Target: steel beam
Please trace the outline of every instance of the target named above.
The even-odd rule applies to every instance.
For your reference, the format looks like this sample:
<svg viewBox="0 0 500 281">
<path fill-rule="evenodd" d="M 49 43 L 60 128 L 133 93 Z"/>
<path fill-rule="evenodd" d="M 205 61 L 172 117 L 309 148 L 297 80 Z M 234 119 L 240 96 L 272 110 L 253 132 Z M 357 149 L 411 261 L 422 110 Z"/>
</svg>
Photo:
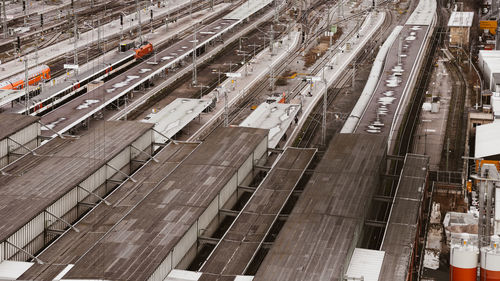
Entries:
<svg viewBox="0 0 500 281">
<path fill-rule="evenodd" d="M 157 163 L 160 162 L 155 158 L 153 158 L 155 157 L 151 155 L 138 148 L 131 144 L 130 145 L 130 146 L 138 151 L 143 154 L 147 156 L 151 159 Z"/>
<path fill-rule="evenodd" d="M 118 169 L 114 167 L 108 163 L 106 163 L 106 166 L 110 167 L 112 169 L 121 174 L 135 183 L 138 182 L 130 176 Z"/>
<path fill-rule="evenodd" d="M 111 204 L 106 200 L 100 196 L 93 192 L 85 188 L 80 185 L 78 185 L 76 186 L 97 198 L 102 202 L 103 202 L 107 205 L 110 206 Z"/>
<path fill-rule="evenodd" d="M 39 264 L 44 264 L 44 262 L 38 258 L 28 252 L 20 247 L 12 243 L 7 240 L 4 240 L 5 243 L 8 244 L 17 249 L 20 251 L 21 251 L 33 259 Z"/>
<path fill-rule="evenodd" d="M 76 232 L 79 233 L 80 231 L 75 227 L 71 224 L 65 220 L 48 211 L 49 210 L 45 210 L 46 213 L 54 217 L 58 220 L 62 222 L 72 229 Z"/>
</svg>

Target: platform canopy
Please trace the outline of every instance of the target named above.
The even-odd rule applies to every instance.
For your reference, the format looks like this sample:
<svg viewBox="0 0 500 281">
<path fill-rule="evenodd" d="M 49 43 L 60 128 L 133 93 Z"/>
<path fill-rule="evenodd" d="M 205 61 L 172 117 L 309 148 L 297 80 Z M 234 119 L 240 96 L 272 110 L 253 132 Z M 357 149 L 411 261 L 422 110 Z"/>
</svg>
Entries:
<svg viewBox="0 0 500 281">
<path fill-rule="evenodd" d="M 25 91 L 23 90 L 4 90 L 0 89 L 0 107 L 5 105 L 15 100 L 20 98 L 25 95 Z"/>
<path fill-rule="evenodd" d="M 301 105 L 297 104 L 293 104 L 273 103 L 269 104 L 264 102 L 255 109 L 239 126 L 246 127 L 269 129 L 269 141 L 268 148 L 275 148 L 290 126 L 295 117 L 299 111 Z"/>
<path fill-rule="evenodd" d="M 154 129 L 164 137 L 172 138 L 205 110 L 208 108 L 212 101 L 208 99 L 198 99 L 178 98 L 159 111 L 150 114 L 141 122 L 151 123 L 155 124 Z"/>
</svg>

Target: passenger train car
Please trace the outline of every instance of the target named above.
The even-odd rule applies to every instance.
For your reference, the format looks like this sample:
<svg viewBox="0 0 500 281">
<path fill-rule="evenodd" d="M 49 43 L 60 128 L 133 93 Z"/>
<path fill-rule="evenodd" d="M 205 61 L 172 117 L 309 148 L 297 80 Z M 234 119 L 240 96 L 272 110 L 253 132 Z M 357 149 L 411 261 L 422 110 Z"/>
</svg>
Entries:
<svg viewBox="0 0 500 281">
<path fill-rule="evenodd" d="M 50 68 L 46 65 L 40 65 L 40 66 L 33 68 L 28 71 L 29 85 L 34 85 L 38 84 L 42 80 L 48 80 L 51 78 L 50 73 Z M 25 82 L 25 74 L 23 73 L 15 76 L 8 80 L 4 81 L 0 83 L 0 89 L 7 90 L 19 90 L 24 88 Z"/>
</svg>

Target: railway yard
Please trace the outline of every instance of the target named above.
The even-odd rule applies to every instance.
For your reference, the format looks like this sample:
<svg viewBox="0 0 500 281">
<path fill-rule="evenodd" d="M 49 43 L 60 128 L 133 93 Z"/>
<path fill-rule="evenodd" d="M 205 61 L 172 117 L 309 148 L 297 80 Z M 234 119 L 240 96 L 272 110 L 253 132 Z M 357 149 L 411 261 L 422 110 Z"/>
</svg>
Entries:
<svg viewBox="0 0 500 281">
<path fill-rule="evenodd" d="M 0 268 L 0 280 L 164 280 L 168 281 L 333 280 L 402 280 L 500 280 L 500 135 L 497 120 L 500 112 L 500 51 L 495 47 L 500 1 L 392 0 L 210 0 L 6 0 L 0 1 Z"/>
</svg>

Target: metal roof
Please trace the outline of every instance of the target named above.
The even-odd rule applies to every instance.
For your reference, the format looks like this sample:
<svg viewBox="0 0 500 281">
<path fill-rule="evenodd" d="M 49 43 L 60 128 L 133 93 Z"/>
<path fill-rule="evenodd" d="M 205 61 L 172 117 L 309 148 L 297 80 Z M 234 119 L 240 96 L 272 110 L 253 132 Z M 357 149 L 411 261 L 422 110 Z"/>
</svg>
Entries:
<svg viewBox="0 0 500 281">
<path fill-rule="evenodd" d="M 198 99 L 178 98 L 158 112 L 149 114 L 142 122 L 152 123 L 155 124 L 154 129 L 169 138 L 171 138 L 180 131 L 188 124 L 199 115 L 210 105 L 212 101 L 207 99 Z"/>
<path fill-rule="evenodd" d="M 434 16 L 436 12 L 437 3 L 436 0 L 420 0 L 417 7 L 416 7 L 414 11 L 408 19 L 406 23 L 406 25 L 429 25 L 432 23 Z"/>
<path fill-rule="evenodd" d="M 316 152 L 316 149 L 304 149 L 288 147 L 279 158 L 242 210 L 200 269 L 203 273 L 201 280 L 209 279 L 214 276 L 234 276 L 245 273 L 254 256 L 261 246 L 298 183 Z"/>
<path fill-rule="evenodd" d="M 258 0 L 254 1 L 245 1 L 248 3 L 241 4 L 238 9 L 235 10 L 225 16 L 224 19 L 242 20 L 256 12 L 272 2 L 272 0 Z"/>
<path fill-rule="evenodd" d="M 374 281 L 378 281 L 385 253 L 384 251 L 371 250 L 369 249 L 355 248 L 349 264 L 348 269 L 346 275 L 348 281 L 351 277 L 355 280 Z"/>
<path fill-rule="evenodd" d="M 81 233 L 71 231 L 58 239 L 57 243 L 45 250 L 39 257 L 46 264 L 36 265 L 22 276 L 25 279 L 53 279 L 52 275 L 45 273 L 50 266 L 64 264 L 74 264 L 74 267 L 63 277 L 69 279 L 77 278 L 117 280 L 147 280 L 155 270 L 194 225 L 228 182 L 237 180 L 235 174 L 239 169 L 267 139 L 267 131 L 253 128 L 219 128 L 194 150 L 176 161 L 178 165 L 169 164 L 169 157 L 157 155 L 159 163 L 152 162 L 145 170 L 141 170 L 142 176 L 133 176 L 138 180 L 123 189 L 124 185 L 106 199 L 114 206 L 110 207 L 102 204 L 76 225 Z M 171 149 L 184 146 L 184 144 L 170 145 Z M 161 163 L 166 158 L 167 163 Z"/>
<path fill-rule="evenodd" d="M 493 123 L 481 125 L 476 127 L 475 152 L 473 157 L 479 158 L 483 158 L 500 154 L 500 122 L 493 122 Z"/>
<path fill-rule="evenodd" d="M 471 27 L 473 22 L 474 13 L 472 12 L 452 12 L 449 19 L 448 23 L 448 27 Z"/>
<path fill-rule="evenodd" d="M 55 139 L 36 149 L 37 155 L 28 154 L 2 170 L 8 174 L 0 176 L 0 222 L 0 241 L 3 241 L 41 212 L 84 180 L 124 149 L 152 128 L 151 124 L 126 121 L 119 122 L 103 122 L 97 125 L 94 131 L 78 139 Z"/>
<path fill-rule="evenodd" d="M 416 246 L 415 243 L 419 220 L 421 205 L 425 190 L 425 186 L 428 169 L 428 156 L 412 154 L 407 154 L 404 161 L 404 164 L 393 201 L 388 221 L 381 248 L 386 253 L 380 274 L 380 280 L 406 280 L 408 275 L 412 256 Z"/>
<path fill-rule="evenodd" d="M 359 231 L 367 211 L 367 203 L 371 201 L 379 181 L 387 143 L 385 137 L 375 135 L 367 137 L 363 134 L 337 134 L 333 139 L 321 161 L 318 165 L 271 248 L 257 272 L 254 280 L 268 281 L 319 280 L 336 280 L 344 267 L 352 244 L 357 242 Z"/>
<path fill-rule="evenodd" d="M 247 117 L 244 121 L 239 124 L 239 126 L 256 128 L 269 129 L 269 139 L 268 148 L 275 148 L 287 130 L 297 114 L 300 108 L 300 104 L 289 104 L 275 103 L 269 104 L 264 102 Z"/>
<path fill-rule="evenodd" d="M 32 124 L 37 122 L 40 118 L 28 115 L 24 115 L 7 113 L 2 113 L 0 116 L 0 140 L 4 139 L 21 130 Z"/>
<path fill-rule="evenodd" d="M 0 89 L 0 107 L 6 105 L 11 102 L 25 95 L 25 91 L 23 90 L 8 90 Z"/>
<path fill-rule="evenodd" d="M 119 75 L 109 80 L 101 86 L 78 97 L 43 116 L 42 123 L 54 125 L 53 129 L 59 133 L 63 133 L 80 123 L 127 93 L 149 80 L 154 76 L 175 65 L 190 55 L 193 49 L 193 35 L 190 35 L 163 50 L 152 57 L 138 64 Z M 198 42 L 196 47 L 201 47 L 237 25 L 241 21 L 220 19 L 200 29 L 196 36 Z M 54 136 L 54 132 L 44 131 L 41 135 L 50 136 Z"/>
</svg>

